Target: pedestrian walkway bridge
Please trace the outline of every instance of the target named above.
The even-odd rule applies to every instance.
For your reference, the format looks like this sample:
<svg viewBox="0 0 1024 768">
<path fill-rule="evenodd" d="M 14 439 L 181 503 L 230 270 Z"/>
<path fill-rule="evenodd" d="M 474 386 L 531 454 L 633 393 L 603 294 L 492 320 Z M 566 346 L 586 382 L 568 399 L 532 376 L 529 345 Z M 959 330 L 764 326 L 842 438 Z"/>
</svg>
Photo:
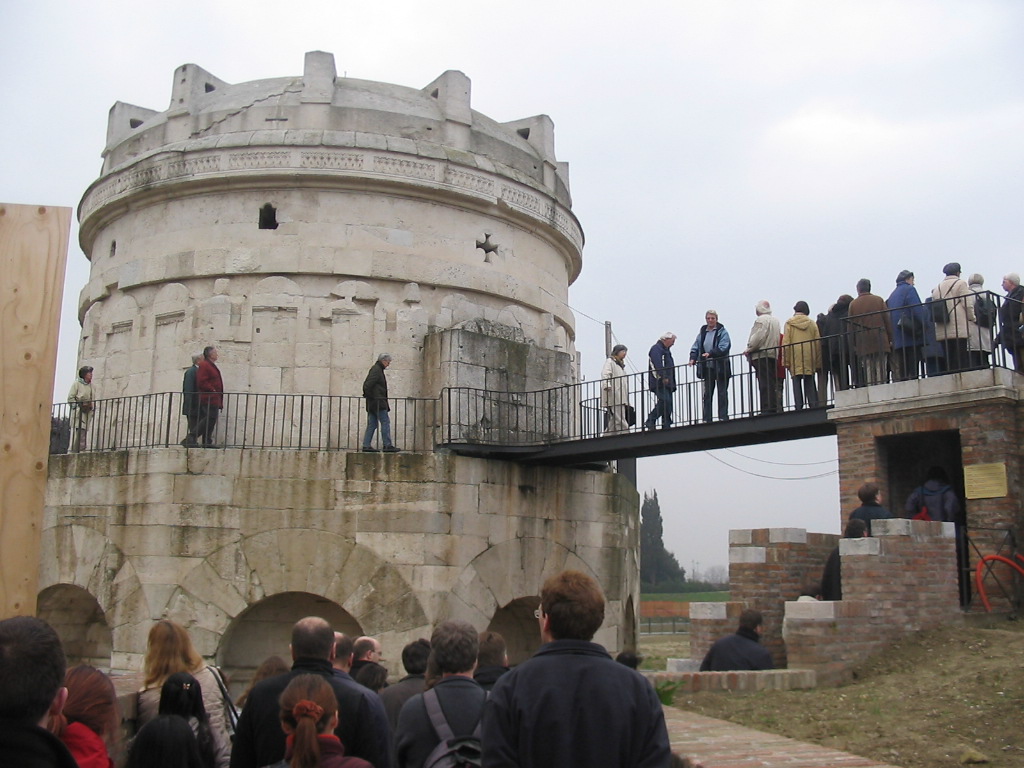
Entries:
<svg viewBox="0 0 1024 768">
<path fill-rule="evenodd" d="M 425 452 L 443 450 L 463 455 L 551 465 L 578 466 L 613 460 L 690 452 L 833 435 L 837 429 L 828 416 L 837 392 L 887 383 L 890 379 L 923 379 L 966 371 L 1013 367 L 1013 357 L 993 340 L 999 327 L 984 329 L 971 323 L 960 349 L 954 345 L 943 348 L 927 343 L 886 353 L 893 324 L 884 312 L 872 324 L 860 316 L 841 333 L 772 350 L 793 369 L 817 370 L 817 374 L 804 377 L 800 394 L 783 366 L 760 368 L 761 381 L 744 355 L 718 358 L 711 367 L 687 363 L 688 347 L 676 346 L 677 357 L 687 362 L 653 375 L 647 371 L 622 375 L 612 380 L 585 381 L 533 392 L 494 391 L 467 387 L 445 387 L 437 398 L 394 398 L 390 400 L 393 441 L 403 451 Z M 356 451 L 361 447 L 366 418 L 362 397 L 288 394 L 226 393 L 215 437 L 215 447 Z M 71 431 L 85 423 L 85 452 L 179 445 L 186 434 L 186 395 L 176 392 L 98 400 L 85 420 L 75 404 L 55 404 L 52 416 L 51 453 L 66 453 L 72 444 Z M 616 423 L 613 414 L 628 417 Z"/>
</svg>

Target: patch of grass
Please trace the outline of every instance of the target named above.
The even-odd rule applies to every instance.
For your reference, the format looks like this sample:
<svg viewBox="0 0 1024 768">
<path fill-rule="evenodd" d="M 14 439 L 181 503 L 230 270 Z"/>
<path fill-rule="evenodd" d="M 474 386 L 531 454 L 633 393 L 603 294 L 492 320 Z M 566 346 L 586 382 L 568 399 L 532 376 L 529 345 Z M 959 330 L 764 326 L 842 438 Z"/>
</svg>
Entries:
<svg viewBox="0 0 1024 768">
<path fill-rule="evenodd" d="M 641 602 L 646 601 L 692 602 L 720 602 L 729 600 L 730 591 L 717 591 L 715 592 L 673 593 L 659 594 L 641 594 Z"/>
</svg>

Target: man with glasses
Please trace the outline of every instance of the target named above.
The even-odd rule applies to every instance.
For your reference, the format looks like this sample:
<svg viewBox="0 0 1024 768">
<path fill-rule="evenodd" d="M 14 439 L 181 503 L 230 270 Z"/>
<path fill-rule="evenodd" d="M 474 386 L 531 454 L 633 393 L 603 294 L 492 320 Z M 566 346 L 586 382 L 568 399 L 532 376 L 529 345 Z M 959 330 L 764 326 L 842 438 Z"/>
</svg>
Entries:
<svg viewBox="0 0 1024 768">
<path fill-rule="evenodd" d="M 540 607 L 535 611 L 543 644 L 534 656 L 497 680 L 484 710 L 482 740 L 485 765 L 527 768 L 637 768 L 669 765 L 670 747 L 663 711 L 652 685 L 639 673 L 615 662 L 604 648 L 591 640 L 604 621 L 605 599 L 596 580 L 581 572 L 567 571 L 549 578 L 542 587 Z"/>
</svg>

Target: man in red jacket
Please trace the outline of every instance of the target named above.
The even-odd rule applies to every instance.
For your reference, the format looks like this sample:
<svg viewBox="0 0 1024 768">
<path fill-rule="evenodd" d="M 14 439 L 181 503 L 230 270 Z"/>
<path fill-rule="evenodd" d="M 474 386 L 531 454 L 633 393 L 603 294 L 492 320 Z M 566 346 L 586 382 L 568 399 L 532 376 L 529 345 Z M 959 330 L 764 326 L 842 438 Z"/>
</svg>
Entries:
<svg viewBox="0 0 1024 768">
<path fill-rule="evenodd" d="M 202 446 L 208 447 L 213 445 L 213 435 L 223 404 L 224 385 L 221 373 L 215 363 L 218 358 L 218 350 L 212 346 L 206 346 L 203 352 L 203 358 L 199 363 L 196 375 L 196 385 L 198 393 L 199 414 L 194 427 L 186 439 L 186 445 L 196 445 L 198 436 L 202 435 Z"/>
</svg>

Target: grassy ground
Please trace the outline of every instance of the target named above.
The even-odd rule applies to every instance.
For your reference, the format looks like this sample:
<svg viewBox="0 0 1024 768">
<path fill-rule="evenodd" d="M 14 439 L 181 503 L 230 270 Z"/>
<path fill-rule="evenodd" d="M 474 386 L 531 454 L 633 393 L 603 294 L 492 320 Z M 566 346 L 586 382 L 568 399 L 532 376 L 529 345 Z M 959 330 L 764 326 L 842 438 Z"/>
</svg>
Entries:
<svg viewBox="0 0 1024 768">
<path fill-rule="evenodd" d="M 715 592 L 675 593 L 659 594 L 641 594 L 641 602 L 646 601 L 692 602 L 713 602 L 728 601 L 730 593 L 727 591 L 717 591 Z"/>
<path fill-rule="evenodd" d="M 911 635 L 858 668 L 853 682 L 841 687 L 799 691 L 769 691 L 741 694 L 724 692 L 680 693 L 674 699 L 677 707 L 758 729 L 848 752 L 906 768 L 938 768 L 976 763 L 992 768 L 1020 768 L 1024 762 L 1024 622 L 1001 621 L 986 627 L 967 624 Z M 689 658 L 689 638 L 685 635 L 642 635 L 639 649 L 646 657 L 643 668 L 663 670 L 665 658 Z"/>
</svg>

